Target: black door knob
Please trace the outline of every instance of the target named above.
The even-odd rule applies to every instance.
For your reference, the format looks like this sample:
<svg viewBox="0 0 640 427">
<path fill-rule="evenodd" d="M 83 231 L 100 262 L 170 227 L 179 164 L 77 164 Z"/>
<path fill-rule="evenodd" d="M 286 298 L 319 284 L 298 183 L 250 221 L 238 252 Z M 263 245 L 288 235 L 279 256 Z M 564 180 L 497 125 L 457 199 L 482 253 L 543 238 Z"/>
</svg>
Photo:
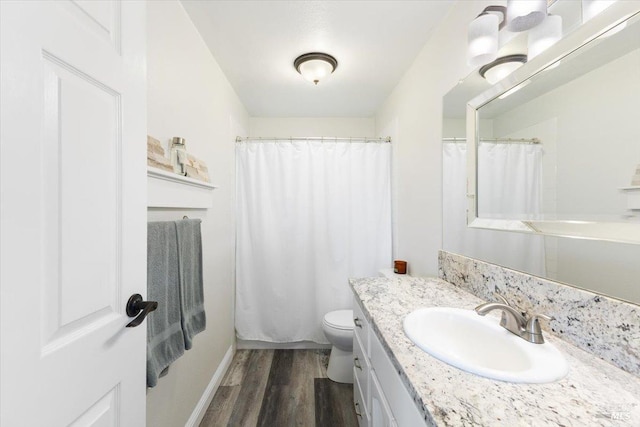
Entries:
<svg viewBox="0 0 640 427">
<path fill-rule="evenodd" d="M 148 314 L 153 311 L 157 309 L 158 303 L 154 301 L 143 301 L 141 294 L 133 294 L 129 299 L 126 306 L 126 314 L 130 317 L 138 316 L 125 326 L 127 327 L 135 327 L 140 325 Z"/>
</svg>

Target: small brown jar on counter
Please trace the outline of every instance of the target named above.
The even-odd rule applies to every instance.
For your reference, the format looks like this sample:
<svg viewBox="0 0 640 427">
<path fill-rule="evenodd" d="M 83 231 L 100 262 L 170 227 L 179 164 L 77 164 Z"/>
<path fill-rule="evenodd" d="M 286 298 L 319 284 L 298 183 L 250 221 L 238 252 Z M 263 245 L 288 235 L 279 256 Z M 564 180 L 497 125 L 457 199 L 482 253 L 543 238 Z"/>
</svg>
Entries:
<svg viewBox="0 0 640 427">
<path fill-rule="evenodd" d="M 394 272 L 397 274 L 406 274 L 407 272 L 407 262 L 402 260 L 395 260 L 394 263 Z"/>
</svg>

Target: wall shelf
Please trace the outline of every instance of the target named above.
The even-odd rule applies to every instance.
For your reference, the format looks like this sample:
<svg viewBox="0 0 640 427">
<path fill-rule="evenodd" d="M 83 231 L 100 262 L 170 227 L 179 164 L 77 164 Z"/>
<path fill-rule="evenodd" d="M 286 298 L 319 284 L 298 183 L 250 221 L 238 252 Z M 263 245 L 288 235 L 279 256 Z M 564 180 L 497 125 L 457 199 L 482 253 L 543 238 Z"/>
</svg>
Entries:
<svg viewBox="0 0 640 427">
<path fill-rule="evenodd" d="M 212 184 L 148 166 L 147 173 L 148 199 L 146 206 L 156 208 L 184 208 L 205 209 L 213 206 L 213 190 L 218 187 Z"/>
<path fill-rule="evenodd" d="M 628 187 L 624 187 L 619 189 L 625 193 L 626 193 L 627 199 L 627 209 L 634 210 L 640 210 L 640 186 L 632 186 Z"/>
</svg>

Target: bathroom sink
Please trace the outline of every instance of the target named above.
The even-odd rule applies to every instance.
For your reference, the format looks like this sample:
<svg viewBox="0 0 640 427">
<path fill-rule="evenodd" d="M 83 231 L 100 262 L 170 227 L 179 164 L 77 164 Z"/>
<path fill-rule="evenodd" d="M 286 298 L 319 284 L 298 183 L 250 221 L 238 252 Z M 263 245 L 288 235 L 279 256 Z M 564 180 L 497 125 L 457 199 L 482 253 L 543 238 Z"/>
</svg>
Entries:
<svg viewBox="0 0 640 427">
<path fill-rule="evenodd" d="M 417 309 L 404 318 L 404 332 L 418 347 L 440 360 L 465 371 L 492 379 L 517 383 L 546 383 L 556 381 L 564 377 L 568 371 L 568 365 L 564 356 L 551 343 L 533 344 L 504 329 L 496 318 L 480 316 L 473 310 L 450 308 L 433 307 Z"/>
</svg>

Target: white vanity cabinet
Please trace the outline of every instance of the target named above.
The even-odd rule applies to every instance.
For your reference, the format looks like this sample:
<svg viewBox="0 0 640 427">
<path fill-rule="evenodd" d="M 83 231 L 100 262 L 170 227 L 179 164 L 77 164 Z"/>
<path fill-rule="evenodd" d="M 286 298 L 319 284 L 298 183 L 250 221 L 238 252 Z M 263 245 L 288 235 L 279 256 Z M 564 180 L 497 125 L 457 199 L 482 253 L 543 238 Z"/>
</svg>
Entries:
<svg viewBox="0 0 640 427">
<path fill-rule="evenodd" d="M 353 309 L 354 317 L 354 343 L 353 347 L 354 367 L 354 403 L 360 427 L 416 427 L 425 425 L 423 418 L 385 351 L 362 311 L 357 299 L 354 299 Z"/>
<path fill-rule="evenodd" d="M 370 371 L 371 379 L 371 386 L 370 390 L 371 398 L 371 405 L 370 426 L 375 427 L 392 427 L 397 426 L 390 407 L 386 399 L 376 375 L 375 371 Z"/>
</svg>

